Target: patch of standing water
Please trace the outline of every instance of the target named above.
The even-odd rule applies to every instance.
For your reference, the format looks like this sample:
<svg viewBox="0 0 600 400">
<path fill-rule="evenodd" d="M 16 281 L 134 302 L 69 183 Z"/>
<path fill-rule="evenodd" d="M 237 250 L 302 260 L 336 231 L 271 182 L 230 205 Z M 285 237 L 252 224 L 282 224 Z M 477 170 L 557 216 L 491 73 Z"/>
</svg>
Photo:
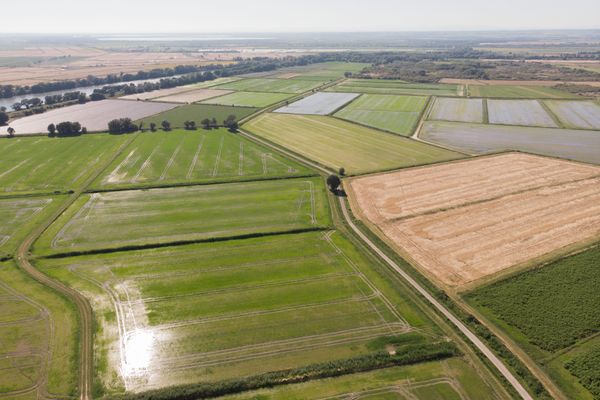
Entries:
<svg viewBox="0 0 600 400">
<path fill-rule="evenodd" d="M 147 329 L 136 329 L 136 330 L 128 332 L 123 344 L 124 348 L 123 350 L 122 369 L 124 377 L 133 377 L 146 374 L 147 370 L 151 363 L 154 351 L 154 333 Z"/>
</svg>

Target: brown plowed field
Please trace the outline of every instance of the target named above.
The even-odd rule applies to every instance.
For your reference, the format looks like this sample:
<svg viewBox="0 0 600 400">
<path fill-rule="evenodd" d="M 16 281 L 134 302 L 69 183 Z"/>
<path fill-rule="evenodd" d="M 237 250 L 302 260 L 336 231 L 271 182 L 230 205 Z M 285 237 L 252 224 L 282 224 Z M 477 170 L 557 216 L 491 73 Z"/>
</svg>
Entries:
<svg viewBox="0 0 600 400">
<path fill-rule="evenodd" d="M 352 202 L 358 215 L 378 227 L 389 240 L 430 274 L 445 284 L 453 286 L 462 285 L 577 243 L 588 240 L 600 235 L 600 167 L 517 153 L 510 153 L 427 167 L 406 169 L 402 171 L 354 179 L 351 183 Z"/>
</svg>

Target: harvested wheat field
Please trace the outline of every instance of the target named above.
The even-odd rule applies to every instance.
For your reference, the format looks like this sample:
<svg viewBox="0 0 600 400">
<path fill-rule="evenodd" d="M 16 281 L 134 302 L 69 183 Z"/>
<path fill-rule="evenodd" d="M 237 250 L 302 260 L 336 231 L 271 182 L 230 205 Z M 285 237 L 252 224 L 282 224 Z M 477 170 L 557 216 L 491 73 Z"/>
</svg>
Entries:
<svg viewBox="0 0 600 400">
<path fill-rule="evenodd" d="M 373 224 L 395 245 L 429 274 L 446 285 L 460 286 L 600 235 L 600 167 L 519 153 L 508 153 L 427 167 L 411 168 L 396 172 L 358 178 L 351 181 L 350 194 L 354 210 L 360 218 Z"/>
</svg>

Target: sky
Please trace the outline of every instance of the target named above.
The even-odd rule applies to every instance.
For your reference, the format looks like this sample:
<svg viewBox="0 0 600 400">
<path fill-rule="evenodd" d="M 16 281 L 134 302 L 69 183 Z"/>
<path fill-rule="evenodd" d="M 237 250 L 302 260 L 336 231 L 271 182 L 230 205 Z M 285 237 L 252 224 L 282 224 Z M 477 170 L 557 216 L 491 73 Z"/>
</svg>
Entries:
<svg viewBox="0 0 600 400">
<path fill-rule="evenodd" d="M 2 6 L 3 17 L 0 26 L 0 33 L 140 33 L 239 32 L 412 31 L 476 30 L 567 29 L 600 29 L 600 0 L 574 0 L 566 1 L 544 0 L 344 0 L 109 0 L 29 0 L 25 1 L 6 1 Z"/>
</svg>

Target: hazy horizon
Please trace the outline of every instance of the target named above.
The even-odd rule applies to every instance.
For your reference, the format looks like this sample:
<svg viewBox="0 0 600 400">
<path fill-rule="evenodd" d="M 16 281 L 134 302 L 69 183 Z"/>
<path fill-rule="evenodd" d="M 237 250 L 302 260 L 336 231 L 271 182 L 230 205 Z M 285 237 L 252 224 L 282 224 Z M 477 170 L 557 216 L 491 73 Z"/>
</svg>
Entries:
<svg viewBox="0 0 600 400">
<path fill-rule="evenodd" d="M 327 1 L 305 0 L 301 2 L 266 0 L 251 2 L 239 0 L 230 0 L 225 10 L 219 2 L 191 2 L 187 0 L 172 0 L 167 3 L 154 0 L 125 2 L 114 0 L 106 0 L 102 2 L 88 1 L 58 0 L 52 1 L 32 0 L 26 3 L 8 3 L 4 7 L 6 17 L 0 27 L 0 33 L 79 34 L 148 34 L 267 33 L 369 32 L 502 31 L 547 30 L 577 30 L 600 29 L 600 2 L 591 0 L 576 0 L 558 5 L 539 0 L 524 2 L 516 0 L 487 4 L 472 0 L 460 0 L 453 2 L 434 0 L 423 2 L 372 0 L 368 2 L 333 0 Z"/>
</svg>

